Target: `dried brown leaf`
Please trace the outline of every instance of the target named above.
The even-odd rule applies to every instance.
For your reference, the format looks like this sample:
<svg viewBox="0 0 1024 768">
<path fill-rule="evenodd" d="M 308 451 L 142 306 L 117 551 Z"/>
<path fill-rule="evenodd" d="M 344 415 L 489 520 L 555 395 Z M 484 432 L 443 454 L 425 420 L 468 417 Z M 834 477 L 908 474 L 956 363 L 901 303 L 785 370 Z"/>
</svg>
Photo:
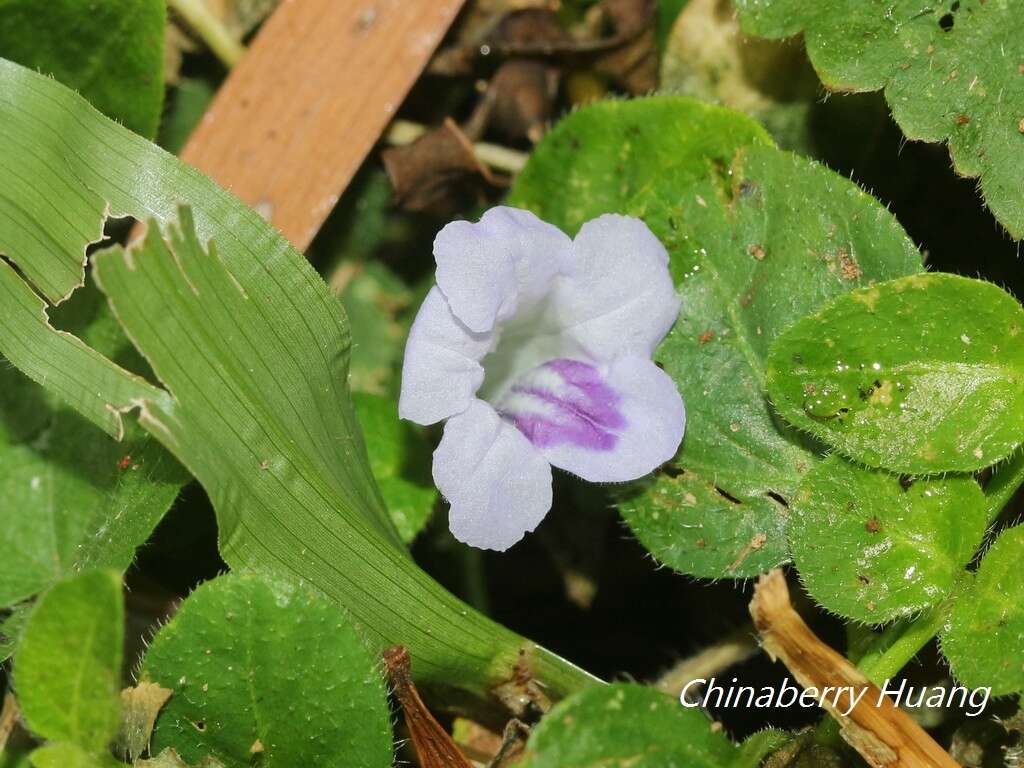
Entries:
<svg viewBox="0 0 1024 768">
<path fill-rule="evenodd" d="M 428 132 L 407 146 L 389 148 L 382 153 L 382 159 L 394 189 L 396 203 L 404 209 L 414 211 L 428 211 L 443 215 L 467 206 L 480 197 L 483 182 L 494 184 L 494 178 L 488 169 L 480 163 L 469 140 L 452 120 L 448 119 L 442 126 Z"/>
<path fill-rule="evenodd" d="M 133 762 L 148 750 L 151 736 L 159 712 L 172 694 L 171 690 L 151 682 L 143 681 L 136 686 L 121 691 L 122 717 L 120 730 L 116 742 L 116 750 Z"/>
</svg>

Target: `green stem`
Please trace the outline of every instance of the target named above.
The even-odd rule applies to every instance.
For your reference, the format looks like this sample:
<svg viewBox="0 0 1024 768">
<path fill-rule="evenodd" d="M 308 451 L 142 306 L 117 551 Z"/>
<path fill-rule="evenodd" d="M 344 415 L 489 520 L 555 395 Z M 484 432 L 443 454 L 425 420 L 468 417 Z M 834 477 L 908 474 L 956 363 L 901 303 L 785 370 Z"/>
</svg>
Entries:
<svg viewBox="0 0 1024 768">
<path fill-rule="evenodd" d="M 933 638 L 940 628 L 944 614 L 944 604 L 930 608 L 914 620 L 899 622 L 888 628 L 879 635 L 878 641 L 869 648 L 858 664 L 858 668 L 873 682 L 880 685 L 886 680 L 896 675 Z"/>
<path fill-rule="evenodd" d="M 487 579 L 483 551 L 470 547 L 463 547 L 462 557 L 463 561 L 463 587 L 466 600 L 471 606 L 482 613 L 487 614 L 490 610 L 490 603 L 487 585 Z"/>
<path fill-rule="evenodd" d="M 943 621 L 945 604 L 928 609 L 915 619 L 897 622 L 882 631 L 860 657 L 856 667 L 872 682 L 880 686 L 899 673 L 936 634 Z M 835 744 L 839 742 L 839 722 L 830 717 L 820 722 L 814 737 L 820 744 Z"/>
<path fill-rule="evenodd" d="M 168 0 L 169 6 L 178 13 L 228 69 L 236 65 L 245 53 L 245 48 L 223 25 L 218 18 L 211 13 L 203 0 Z"/>
<path fill-rule="evenodd" d="M 985 494 L 988 501 L 988 518 L 990 524 L 996 520 L 1005 507 L 1024 483 L 1024 451 L 1018 451 L 1007 461 L 999 466 L 985 487 Z"/>
<path fill-rule="evenodd" d="M 914 620 L 897 622 L 885 629 L 867 646 L 860 646 L 862 639 L 857 632 L 847 634 L 852 640 L 850 658 L 871 681 L 879 685 L 899 672 L 937 633 L 941 626 L 945 605 L 939 605 L 928 610 Z M 987 500 L 987 516 L 990 525 L 994 522 L 1024 483 L 1024 451 L 1019 451 L 997 469 L 984 489 Z M 814 738 L 821 743 L 834 744 L 839 742 L 839 723 L 831 718 L 827 718 L 818 725 Z"/>
</svg>

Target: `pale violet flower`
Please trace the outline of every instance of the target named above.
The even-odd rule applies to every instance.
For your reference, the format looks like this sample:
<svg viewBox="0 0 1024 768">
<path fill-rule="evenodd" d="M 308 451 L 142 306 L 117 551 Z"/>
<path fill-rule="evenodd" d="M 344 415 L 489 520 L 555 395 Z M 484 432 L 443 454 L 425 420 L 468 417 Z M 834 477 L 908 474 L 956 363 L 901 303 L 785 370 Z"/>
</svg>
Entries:
<svg viewBox="0 0 1024 768">
<path fill-rule="evenodd" d="M 552 506 L 552 465 L 593 482 L 625 482 L 645 475 L 674 455 L 684 434 L 685 410 L 674 381 L 651 361 L 652 352 L 674 323 L 680 307 L 663 246 L 640 219 L 607 214 L 585 224 L 574 240 L 527 211 L 501 206 L 486 212 L 478 223 L 459 221 L 448 224 L 435 238 L 436 285 L 427 295 L 412 327 L 406 347 L 399 409 L 401 417 L 425 425 L 446 420 L 443 437 L 433 457 L 433 480 L 451 505 L 449 523 L 455 538 L 477 547 L 504 551 L 536 527 Z"/>
</svg>

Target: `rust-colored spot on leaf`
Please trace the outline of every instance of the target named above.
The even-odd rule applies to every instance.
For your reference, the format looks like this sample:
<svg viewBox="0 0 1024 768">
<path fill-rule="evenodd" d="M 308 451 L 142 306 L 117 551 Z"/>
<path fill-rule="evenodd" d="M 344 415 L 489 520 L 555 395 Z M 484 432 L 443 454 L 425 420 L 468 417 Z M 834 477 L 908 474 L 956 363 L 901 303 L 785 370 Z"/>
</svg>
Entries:
<svg viewBox="0 0 1024 768">
<path fill-rule="evenodd" d="M 841 277 L 846 280 L 857 280 L 863 273 L 861 268 L 855 257 L 845 248 L 840 248 L 838 252 L 838 257 L 840 273 Z"/>
</svg>

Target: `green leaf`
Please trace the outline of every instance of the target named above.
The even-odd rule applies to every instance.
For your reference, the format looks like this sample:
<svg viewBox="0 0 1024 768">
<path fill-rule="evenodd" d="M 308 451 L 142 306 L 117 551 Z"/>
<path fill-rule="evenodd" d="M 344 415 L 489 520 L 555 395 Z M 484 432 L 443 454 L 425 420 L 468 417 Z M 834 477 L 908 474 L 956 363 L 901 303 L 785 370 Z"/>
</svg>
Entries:
<svg viewBox="0 0 1024 768">
<path fill-rule="evenodd" d="M 906 485 L 897 476 L 880 471 L 866 470 L 835 455 L 808 472 L 791 504 L 789 536 L 793 556 L 806 589 L 819 604 L 843 617 L 869 623 L 879 623 L 915 614 L 942 601 L 952 592 L 983 538 L 988 520 L 985 497 L 972 477 L 923 478 Z"/>
<path fill-rule="evenodd" d="M 651 688 L 632 684 L 615 684 L 575 694 L 552 709 L 530 735 L 523 768 L 696 768 L 727 768 L 733 766 L 739 751 L 722 733 L 712 731 L 710 721 L 702 710 L 682 707 L 679 701 Z"/>
<path fill-rule="evenodd" d="M 984 489 L 988 504 L 989 519 L 993 521 L 1012 499 L 1016 493 L 1024 483 L 1024 451 L 1018 450 L 1015 454 L 993 469 L 993 473 L 985 485 Z"/>
<path fill-rule="evenodd" d="M 140 134 L 150 138 L 156 135 L 164 96 L 163 67 L 164 27 L 167 20 L 164 0 L 105 0 L 99 3 L 87 0 L 0 0 L 0 56 L 53 76 L 66 85 L 82 93 L 96 108 Z"/>
<path fill-rule="evenodd" d="M 0 353 L 32 379 L 45 387 L 115 439 L 121 439 L 124 433 L 122 415 L 141 400 L 161 398 L 162 393 L 143 379 L 121 368 L 73 335 L 55 330 L 49 322 L 44 303 L 6 262 L 0 261 L 0 319 Z M 4 249 L 4 228 L 13 221 L 0 216 L 0 250 Z M 7 253 L 22 254 L 18 242 Z M 31 270 L 20 260 L 19 264 L 31 278 Z M 52 265 L 42 265 L 47 274 L 53 274 Z M 6 203 L 0 190 L 0 211 Z"/>
<path fill-rule="evenodd" d="M 739 753 L 729 768 L 759 768 L 767 756 L 774 753 L 793 740 L 793 733 L 769 728 L 757 732 L 746 738 L 739 747 Z"/>
<path fill-rule="evenodd" d="M 412 299 L 410 289 L 381 262 L 351 263 L 346 264 L 353 273 L 340 294 L 350 324 L 353 342 L 352 349 L 350 384 L 353 390 L 381 394 L 397 390 L 396 381 L 408 328 L 398 319 L 398 314 L 408 307 Z"/>
<path fill-rule="evenodd" d="M 729 0 L 690 0 L 668 39 L 661 65 L 660 88 L 665 91 L 690 96 L 741 111 L 761 121 L 781 148 L 825 160 L 832 168 L 854 165 L 863 173 L 864 155 L 872 148 L 866 144 L 883 131 L 889 112 L 881 96 L 841 94 L 822 100 L 820 82 L 798 40 L 771 40 L 744 35 Z"/>
<path fill-rule="evenodd" d="M 1024 434 L 1024 310 L 1011 296 L 992 284 L 948 274 L 924 274 L 866 287 L 839 298 L 790 327 L 772 347 L 766 380 L 774 403 L 786 419 L 854 459 L 867 465 L 910 474 L 976 470 L 990 465 L 1012 453 Z"/>
<path fill-rule="evenodd" d="M 162 239 L 159 226 L 153 221 L 142 245 L 130 251 L 114 248 L 93 258 L 97 283 L 108 296 L 115 314 L 174 397 L 142 404 L 141 423 L 162 438 L 203 483 L 217 507 L 223 507 L 231 496 L 257 495 L 262 489 L 285 485 L 292 472 L 311 480 L 308 487 L 291 489 L 284 498 L 330 495 L 339 500 L 384 542 L 400 542 L 385 513 L 368 467 L 345 384 L 349 339 L 342 311 L 329 294 L 312 289 L 302 274 L 287 288 L 261 274 L 234 274 L 212 243 L 208 253 L 197 238 L 191 211 L 182 207 L 180 227 L 169 227 L 167 241 Z M 221 519 L 221 539 L 229 553 L 237 522 Z M 219 463 L 232 465 L 232 474 L 211 478 Z M 300 292 L 309 300 L 305 314 L 299 307 Z"/>
<path fill-rule="evenodd" d="M 29 768 L 31 765 L 29 752 L 27 751 L 28 747 L 20 744 L 16 746 L 9 742 L 0 753 L 0 768 Z"/>
<path fill-rule="evenodd" d="M 41 396 L 37 386 L 12 369 L 0 370 L 0 387 L 18 399 L 17 407 L 38 409 L 48 420 L 41 429 L 18 440 L 5 433 L 5 409 L 0 406 L 0 494 L 7 509 L 0 534 L 0 605 L 9 605 L 29 597 L 76 570 L 95 567 L 112 567 L 122 571 L 132 563 L 136 548 L 145 541 L 174 500 L 185 478 L 180 466 L 136 425 L 130 425 L 128 438 L 122 443 L 112 441 L 68 407 L 56 407 Z"/>
<path fill-rule="evenodd" d="M 32 606 L 28 603 L 22 603 L 9 609 L 9 613 L 0 622 L 0 662 L 4 661 L 13 656 L 17 649 L 26 622 Z"/>
<path fill-rule="evenodd" d="M 137 768 L 191 768 L 173 748 L 166 748 L 154 757 L 136 761 L 133 765 Z M 223 763 L 208 755 L 195 764 L 195 768 L 223 768 Z"/>
<path fill-rule="evenodd" d="M 429 521 L 439 496 L 431 477 L 431 449 L 422 433 L 409 423 L 399 420 L 397 404 L 387 397 L 357 391 L 352 398 L 362 430 L 367 437 L 367 446 L 371 469 L 376 479 L 389 514 L 404 542 L 410 543 Z"/>
<path fill-rule="evenodd" d="M 779 425 L 766 400 L 763 377 L 769 343 L 787 326 L 828 299 L 859 285 L 920 270 L 920 256 L 897 223 L 879 204 L 848 181 L 816 165 L 768 147 L 746 117 L 686 99 L 666 98 L 610 104 L 582 110 L 561 123 L 538 148 L 513 191 L 512 203 L 529 205 L 546 219 L 572 232 L 586 219 L 611 211 L 641 216 L 668 248 L 683 307 L 678 323 L 655 356 L 680 387 L 687 409 L 687 434 L 672 469 L 659 474 L 620 506 L 628 525 L 658 560 L 683 573 L 713 577 L 754 575 L 788 559 L 784 506 L 817 456 Z"/>
<path fill-rule="evenodd" d="M 952 3 L 934 3 L 928 0 L 825 0 L 813 4 L 798 0 L 736 0 L 737 11 L 747 33 L 776 38 L 803 34 L 810 58 L 826 86 L 838 91 L 866 91 L 883 89 L 896 120 L 909 139 L 948 143 L 955 167 L 963 175 L 980 177 L 981 188 L 992 211 L 1016 239 L 1024 236 L 1024 204 L 1019 185 L 1020 158 L 1024 148 L 1024 82 L 1019 69 L 1024 62 L 1024 4 L 1019 0 L 963 0 Z"/>
<path fill-rule="evenodd" d="M 584 222 L 608 212 L 639 214 L 657 194 L 682 193 L 690 183 L 703 179 L 713 170 L 727 167 L 737 149 L 748 144 L 769 145 L 771 140 L 759 124 L 741 114 L 686 98 L 661 96 L 620 101 L 603 101 L 581 109 L 561 121 L 538 146 L 510 192 L 508 204 L 530 209 L 573 236 Z"/>
<path fill-rule="evenodd" d="M 817 455 L 778 423 L 765 398 L 764 371 L 769 345 L 783 329 L 830 298 L 872 281 L 919 271 L 921 257 L 895 220 L 877 202 L 848 181 L 815 164 L 763 145 L 762 135 L 742 115 L 674 97 L 617 103 L 582 110 L 561 123 L 538 148 L 512 193 L 513 204 L 526 204 L 569 232 L 598 214 L 611 211 L 641 216 L 668 248 L 682 301 L 680 319 L 655 356 L 680 387 L 687 409 L 687 435 L 673 465 L 638 490 L 620 506 L 628 525 L 659 561 L 684 573 L 712 577 L 752 576 L 788 559 L 784 506 Z"/>
<path fill-rule="evenodd" d="M 79 232 L 66 240 L 65 261 L 76 265 L 104 210 L 155 221 L 148 243 L 133 251 L 139 270 L 125 270 L 123 253 L 99 256 L 98 267 L 129 331 L 168 388 L 127 402 L 145 409 L 144 424 L 202 483 L 217 507 L 221 552 L 231 567 L 259 566 L 305 579 L 349 610 L 371 644 L 380 648 L 402 641 L 411 648 L 419 681 L 446 685 L 477 697 L 509 677 L 521 650 L 531 658 L 535 674 L 555 697 L 592 683 L 594 678 L 469 609 L 421 572 L 405 551 L 378 497 L 346 388 L 347 324 L 336 300 L 307 261 L 256 213 L 193 169 L 130 132 L 100 117 L 79 98 L 52 80 L 0 60 L 0 168 L 7 176 L 30 180 L 17 189 L 0 188 L 19 204 L 0 218 L 0 249 L 21 268 L 29 233 Z M 177 239 L 190 277 L 173 260 L 156 230 L 175 220 L 182 199 L 194 204 L 195 232 Z M 71 357 L 59 348 L 41 361 L 39 371 L 57 377 L 73 370 Z M 197 240 L 217 243 L 213 257 L 199 249 Z M 0 293 L 0 319 L 9 310 Z M 81 275 L 73 268 L 69 291 Z M 60 211 L 44 204 L 60 200 Z M 150 283 L 156 273 L 168 279 Z"/>
<path fill-rule="evenodd" d="M 182 467 L 134 422 L 128 422 L 125 439 L 119 443 L 98 432 L 93 425 L 15 370 L 4 366 L 0 370 L 0 493 L 9 510 L 0 529 L 0 607 L 27 598 L 76 570 L 103 567 L 127 569 L 137 548 L 147 539 L 188 478 Z M 95 349 L 137 367 L 141 366 L 98 292 L 91 287 L 81 290 L 55 314 L 64 327 L 71 327 Z"/>
<path fill-rule="evenodd" d="M 810 115 L 818 110 L 820 84 L 802 49 L 789 43 L 752 38 L 741 33 L 738 21 L 728 4 L 718 0 L 689 0 L 667 41 L 661 67 L 660 84 L 663 90 L 697 98 L 743 112 L 761 121 L 781 147 L 809 154 L 812 146 Z"/>
<path fill-rule="evenodd" d="M 656 30 L 659 49 L 664 51 L 677 20 L 690 0 L 659 0 Z"/>
<path fill-rule="evenodd" d="M 124 621 L 120 574 L 113 570 L 96 570 L 62 581 L 40 597 L 26 624 L 14 662 L 14 681 L 22 714 L 28 727 L 38 735 L 52 741 L 66 741 L 91 754 L 101 754 L 118 730 L 120 711 L 119 698 Z"/>
<path fill-rule="evenodd" d="M 63 742 L 44 746 L 33 751 L 29 758 L 34 768 L 124 768 L 124 764 L 114 760 L 111 756 L 101 753 L 91 753 L 86 751 L 74 744 Z"/>
<path fill-rule="evenodd" d="M 250 766 L 255 754 L 264 766 L 340 765 L 385 768 L 392 763 L 392 735 L 386 689 L 379 662 L 366 650 L 342 611 L 312 590 L 252 573 L 227 575 L 202 585 L 184 602 L 174 618 L 156 634 L 143 660 L 142 677 L 174 690 L 159 718 L 153 740 L 153 752 L 172 746 L 187 763 L 212 755 L 230 768 Z"/>
<path fill-rule="evenodd" d="M 185 145 L 188 138 L 213 100 L 216 90 L 214 86 L 205 79 L 183 77 L 179 79 L 171 95 L 166 112 L 161 122 L 157 142 L 171 154 L 179 154 Z"/>
<path fill-rule="evenodd" d="M 983 559 L 974 580 L 966 586 L 953 605 L 940 637 L 942 651 L 949 661 L 958 680 L 970 687 L 991 687 L 993 696 L 1024 692 L 1024 582 L 1021 578 L 1021 564 L 1024 560 L 1024 525 L 1005 530 L 996 540 Z"/>
</svg>

